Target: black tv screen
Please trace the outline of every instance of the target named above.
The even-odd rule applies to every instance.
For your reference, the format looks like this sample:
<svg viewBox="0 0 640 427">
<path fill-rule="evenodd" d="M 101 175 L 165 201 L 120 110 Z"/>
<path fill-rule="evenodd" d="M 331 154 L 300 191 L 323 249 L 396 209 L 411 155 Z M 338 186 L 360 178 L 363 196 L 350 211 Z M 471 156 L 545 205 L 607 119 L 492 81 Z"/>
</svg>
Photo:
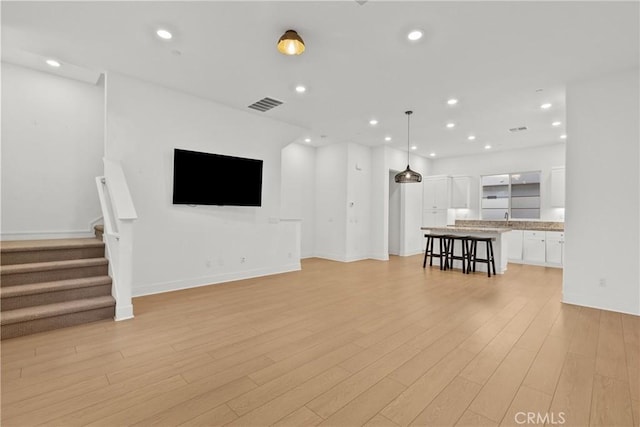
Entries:
<svg viewBox="0 0 640 427">
<path fill-rule="evenodd" d="M 259 160 L 177 149 L 174 149 L 173 204 L 204 205 L 261 206 L 263 160 Z"/>
</svg>

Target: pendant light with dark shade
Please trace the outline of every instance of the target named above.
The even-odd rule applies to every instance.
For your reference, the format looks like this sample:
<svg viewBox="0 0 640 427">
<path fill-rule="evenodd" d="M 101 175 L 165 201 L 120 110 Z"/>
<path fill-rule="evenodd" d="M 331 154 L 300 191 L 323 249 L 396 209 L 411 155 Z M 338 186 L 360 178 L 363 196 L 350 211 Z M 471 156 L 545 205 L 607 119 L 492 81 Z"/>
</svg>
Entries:
<svg viewBox="0 0 640 427">
<path fill-rule="evenodd" d="M 395 175 L 395 183 L 418 183 L 422 181 L 422 176 L 418 173 L 410 169 L 409 161 L 410 155 L 410 115 L 414 112 L 410 111 L 406 111 L 408 125 L 407 138 L 407 168 L 403 171 Z"/>
</svg>

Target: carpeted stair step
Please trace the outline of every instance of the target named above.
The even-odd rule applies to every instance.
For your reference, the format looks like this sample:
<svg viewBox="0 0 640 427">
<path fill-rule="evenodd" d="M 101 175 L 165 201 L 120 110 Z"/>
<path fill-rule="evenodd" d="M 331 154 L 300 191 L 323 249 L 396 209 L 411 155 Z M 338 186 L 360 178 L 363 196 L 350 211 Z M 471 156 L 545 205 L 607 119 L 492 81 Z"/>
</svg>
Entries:
<svg viewBox="0 0 640 427">
<path fill-rule="evenodd" d="M 109 276 L 98 276 L 93 277 L 27 284 L 22 285 L 1 287 L 0 292 L 1 303 L 0 307 L 2 311 L 12 310 L 40 305 L 111 295 L 112 281 Z"/>
<path fill-rule="evenodd" d="M 13 286 L 43 282 L 47 282 L 96 276 L 103 276 L 108 274 L 108 260 L 105 258 L 90 258 L 88 259 L 70 260 L 0 266 L 0 284 L 2 287 Z"/>
<path fill-rule="evenodd" d="M 0 320 L 2 339 L 12 338 L 16 337 L 90 322 L 105 319 L 112 319 L 115 314 L 115 301 L 112 296 L 102 296 L 92 298 L 49 304 L 0 312 Z"/>
<path fill-rule="evenodd" d="M 87 258 L 97 258 L 104 257 L 104 244 L 101 239 L 93 238 L 86 238 L 84 239 L 57 239 L 25 241 L 8 241 L 0 242 L 0 251 L 1 255 L 0 260 L 0 265 L 10 265 L 47 262 Z"/>
</svg>

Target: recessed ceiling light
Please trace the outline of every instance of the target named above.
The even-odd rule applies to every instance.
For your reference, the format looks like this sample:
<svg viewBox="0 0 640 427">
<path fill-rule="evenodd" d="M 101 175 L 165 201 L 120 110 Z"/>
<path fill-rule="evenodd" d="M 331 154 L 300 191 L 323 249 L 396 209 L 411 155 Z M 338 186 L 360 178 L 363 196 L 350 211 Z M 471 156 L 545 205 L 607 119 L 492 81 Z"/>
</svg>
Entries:
<svg viewBox="0 0 640 427">
<path fill-rule="evenodd" d="M 297 85 L 295 89 L 297 93 L 302 93 L 306 92 L 306 87 L 301 85 Z"/>
<path fill-rule="evenodd" d="M 455 123 L 447 123 L 446 126 L 448 128 L 453 128 L 455 127 Z"/>
<path fill-rule="evenodd" d="M 370 125 L 376 125 L 378 124 L 378 120 L 374 119 L 371 119 L 369 122 Z"/>
<path fill-rule="evenodd" d="M 390 142 L 392 138 L 389 136 L 385 137 L 384 140 L 388 142 L 389 140 Z"/>
<path fill-rule="evenodd" d="M 560 136 L 561 139 L 565 139 L 568 137 L 566 136 L 568 135 L 564 134 Z"/>
<path fill-rule="evenodd" d="M 447 102 L 448 105 L 456 105 L 458 102 L 458 100 L 453 98 L 451 100 L 450 98 Z"/>
<path fill-rule="evenodd" d="M 168 31 L 164 29 L 158 29 L 156 32 L 157 36 L 161 38 L 161 39 L 168 40 L 172 39 L 172 34 Z"/>
<path fill-rule="evenodd" d="M 309 143 L 311 142 L 311 139 L 310 138 L 306 138 L 305 137 L 304 142 Z"/>
<path fill-rule="evenodd" d="M 416 150 L 418 147 L 414 145 L 412 146 L 411 147 L 412 150 Z"/>
<path fill-rule="evenodd" d="M 436 155 L 436 153 L 432 152 L 431 154 L 430 152 L 430 157 L 435 157 Z"/>
<path fill-rule="evenodd" d="M 47 61 L 46 59 L 46 64 L 47 64 L 52 67 L 54 67 L 56 68 L 61 66 L 60 62 L 57 61 L 53 59 L 48 59 Z"/>
<path fill-rule="evenodd" d="M 473 135 L 469 135 L 467 139 L 471 141 L 476 139 L 477 138 Z"/>
<path fill-rule="evenodd" d="M 547 109 L 551 108 L 552 104 L 550 103 L 545 103 L 540 106 L 541 109 Z"/>
<path fill-rule="evenodd" d="M 424 33 L 420 30 L 414 30 L 410 32 L 409 32 L 407 36 L 407 38 L 411 41 L 416 41 L 422 38 L 423 34 Z"/>
<path fill-rule="evenodd" d="M 554 121 L 553 123 L 552 121 L 552 126 L 556 127 L 561 125 L 563 123 L 559 121 Z"/>
<path fill-rule="evenodd" d="M 485 145 L 484 148 L 486 150 L 488 150 L 492 148 L 492 146 L 490 145 Z"/>
</svg>

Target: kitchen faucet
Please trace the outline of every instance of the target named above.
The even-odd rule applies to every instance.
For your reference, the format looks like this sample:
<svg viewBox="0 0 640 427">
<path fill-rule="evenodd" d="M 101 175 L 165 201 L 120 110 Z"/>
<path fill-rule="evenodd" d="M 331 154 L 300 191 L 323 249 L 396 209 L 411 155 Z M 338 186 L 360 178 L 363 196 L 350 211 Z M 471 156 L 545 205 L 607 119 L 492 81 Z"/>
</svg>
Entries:
<svg viewBox="0 0 640 427">
<path fill-rule="evenodd" d="M 506 212 L 505 213 L 504 218 L 506 222 L 506 225 L 509 226 L 509 215 L 508 211 Z"/>
</svg>

